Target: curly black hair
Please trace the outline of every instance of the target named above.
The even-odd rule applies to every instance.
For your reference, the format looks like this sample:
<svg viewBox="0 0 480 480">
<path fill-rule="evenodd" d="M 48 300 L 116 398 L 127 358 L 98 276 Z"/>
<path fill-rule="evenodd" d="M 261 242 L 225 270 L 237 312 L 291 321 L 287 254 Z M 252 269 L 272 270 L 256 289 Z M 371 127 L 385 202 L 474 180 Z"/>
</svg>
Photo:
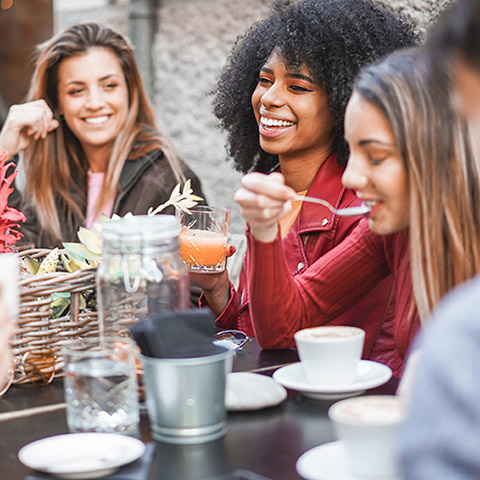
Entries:
<svg viewBox="0 0 480 480">
<path fill-rule="evenodd" d="M 276 2 L 270 15 L 265 19 L 255 24 L 242 36 L 238 38 L 229 57 L 214 91 L 213 112 L 219 120 L 219 126 L 228 133 L 227 153 L 233 158 L 237 170 L 244 172 L 252 171 L 269 172 L 278 164 L 278 157 L 262 150 L 259 143 L 258 128 L 251 103 L 251 96 L 257 85 L 259 72 L 274 49 L 281 53 L 288 67 L 295 69 L 305 65 L 316 83 L 325 89 L 330 110 L 335 123 L 334 132 L 334 146 L 339 164 L 344 166 L 348 158 L 348 148 L 344 138 L 344 112 L 352 90 L 353 81 L 359 69 L 397 49 L 415 44 L 418 37 L 417 30 L 413 25 L 391 12 L 368 0 L 304 0 L 300 2 L 282 0 Z"/>
</svg>

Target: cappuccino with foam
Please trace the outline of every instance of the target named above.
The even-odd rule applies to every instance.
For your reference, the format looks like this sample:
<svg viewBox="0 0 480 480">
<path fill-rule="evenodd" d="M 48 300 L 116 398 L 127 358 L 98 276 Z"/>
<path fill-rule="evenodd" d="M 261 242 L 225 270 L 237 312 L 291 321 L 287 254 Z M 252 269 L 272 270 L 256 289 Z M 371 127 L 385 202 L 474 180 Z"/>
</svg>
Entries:
<svg viewBox="0 0 480 480">
<path fill-rule="evenodd" d="M 354 475 L 371 478 L 399 475 L 398 450 L 398 438 L 400 429 L 406 417 L 406 407 L 401 397 L 384 395 L 386 396 L 363 396 L 340 401 L 330 407 L 328 414 L 332 422 L 337 438 L 343 442 L 348 464 L 351 471 Z"/>
<path fill-rule="evenodd" d="M 357 377 L 357 372 L 363 349 L 365 331 L 357 327 L 343 326 L 323 326 L 299 330 L 294 336 L 305 377 L 308 382 L 324 386 L 344 386 L 353 383 Z"/>
</svg>

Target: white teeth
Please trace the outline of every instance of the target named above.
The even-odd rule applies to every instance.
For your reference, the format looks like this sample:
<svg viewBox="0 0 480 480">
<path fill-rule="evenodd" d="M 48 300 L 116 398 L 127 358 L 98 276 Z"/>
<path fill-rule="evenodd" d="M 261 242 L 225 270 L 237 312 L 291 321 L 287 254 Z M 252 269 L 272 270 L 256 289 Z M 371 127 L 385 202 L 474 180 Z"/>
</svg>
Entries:
<svg viewBox="0 0 480 480">
<path fill-rule="evenodd" d="M 85 121 L 88 123 L 95 124 L 99 124 L 107 121 L 108 120 L 108 116 L 100 116 L 102 117 L 97 117 L 85 118 Z"/>
<path fill-rule="evenodd" d="M 371 209 L 379 202 L 376 201 L 365 201 L 362 203 Z"/>
<path fill-rule="evenodd" d="M 270 127 L 272 126 L 279 127 L 287 127 L 293 125 L 293 122 L 286 121 L 274 119 L 269 118 L 261 117 L 261 121 L 262 125 Z"/>
</svg>

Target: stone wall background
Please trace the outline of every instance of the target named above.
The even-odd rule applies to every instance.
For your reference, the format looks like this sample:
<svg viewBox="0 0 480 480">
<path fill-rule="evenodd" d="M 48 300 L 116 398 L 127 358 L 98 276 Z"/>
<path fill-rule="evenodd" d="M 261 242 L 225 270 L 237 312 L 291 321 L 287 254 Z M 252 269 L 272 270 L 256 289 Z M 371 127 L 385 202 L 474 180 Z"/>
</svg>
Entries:
<svg viewBox="0 0 480 480">
<path fill-rule="evenodd" d="M 158 10 L 158 28 L 152 48 L 155 76 L 155 88 L 153 100 L 158 123 L 161 130 L 170 140 L 180 156 L 187 161 L 201 179 L 210 204 L 232 208 L 231 232 L 244 233 L 244 222 L 233 200 L 233 194 L 238 187 L 241 174 L 233 170 L 232 163 L 226 159 L 224 134 L 215 127 L 215 119 L 211 111 L 211 91 L 234 41 L 241 34 L 253 23 L 262 18 L 268 11 L 274 0 L 160 0 Z M 55 31 L 70 23 L 84 19 L 93 18 L 116 25 L 122 31 L 127 33 L 128 17 L 128 0 L 118 0 L 114 3 L 93 9 L 71 9 L 57 12 L 55 19 Z M 416 21 L 422 32 L 426 32 L 432 21 L 450 0 L 377 0 L 388 4 Z"/>
</svg>

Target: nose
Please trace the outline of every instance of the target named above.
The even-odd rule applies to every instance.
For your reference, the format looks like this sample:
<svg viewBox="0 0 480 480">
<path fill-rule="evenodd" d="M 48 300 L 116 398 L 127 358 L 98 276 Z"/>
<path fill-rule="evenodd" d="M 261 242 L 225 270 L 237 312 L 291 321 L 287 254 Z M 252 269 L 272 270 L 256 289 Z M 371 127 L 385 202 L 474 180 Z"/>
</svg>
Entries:
<svg viewBox="0 0 480 480">
<path fill-rule="evenodd" d="M 90 88 L 88 91 L 86 101 L 86 107 L 92 110 L 97 110 L 101 108 L 104 104 L 104 98 L 102 93 L 100 89 L 98 88 Z"/>
<path fill-rule="evenodd" d="M 366 188 L 369 182 L 368 177 L 368 170 L 362 161 L 357 157 L 351 154 L 350 155 L 347 165 L 342 177 L 342 182 L 345 187 L 350 189 L 357 190 L 357 191 Z"/>
<path fill-rule="evenodd" d="M 283 95 L 281 93 L 281 89 L 277 83 L 273 83 L 263 95 L 262 94 L 261 101 L 262 105 L 266 107 L 277 106 L 282 106 L 284 103 Z"/>
</svg>

